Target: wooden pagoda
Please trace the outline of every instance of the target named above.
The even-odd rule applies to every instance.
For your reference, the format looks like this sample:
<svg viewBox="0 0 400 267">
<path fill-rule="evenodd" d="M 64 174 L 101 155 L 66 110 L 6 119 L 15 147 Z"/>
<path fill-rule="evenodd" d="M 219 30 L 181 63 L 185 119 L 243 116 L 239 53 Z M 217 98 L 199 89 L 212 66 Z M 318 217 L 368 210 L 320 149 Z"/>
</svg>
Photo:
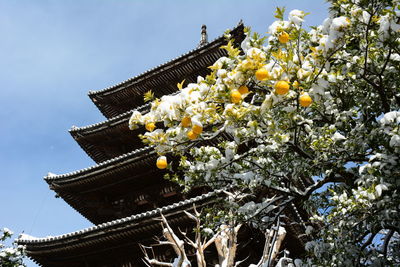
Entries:
<svg viewBox="0 0 400 267">
<path fill-rule="evenodd" d="M 97 164 L 91 167 L 61 175 L 49 174 L 44 178 L 52 190 L 72 207 L 95 225 L 87 229 L 53 237 L 38 238 L 24 235 L 19 238 L 18 243 L 26 246 L 27 255 L 41 266 L 67 266 L 71 267 L 96 266 L 145 266 L 140 248 L 140 244 L 149 245 L 155 243 L 154 237 L 161 237 L 160 212 L 164 215 L 172 225 L 177 225 L 181 229 L 191 229 L 192 222 L 184 215 L 183 211 L 212 204 L 222 192 L 218 191 L 210 192 L 199 191 L 188 194 L 182 194 L 177 185 L 163 178 L 164 172 L 153 167 L 157 157 L 153 149 L 143 145 L 137 134 L 144 133 L 144 129 L 129 130 L 128 121 L 134 109 L 144 113 L 149 110 L 149 106 L 143 102 L 143 94 L 151 89 L 157 97 L 173 93 L 177 90 L 176 84 L 184 79 L 188 82 L 196 82 L 198 75 L 204 76 L 209 73 L 208 67 L 221 57 L 226 55 L 226 51 L 219 48 L 226 43 L 226 39 L 222 36 L 208 43 L 203 27 L 202 40 L 197 48 L 170 61 L 114 86 L 99 91 L 89 92 L 89 97 L 107 119 L 102 122 L 83 127 L 73 127 L 69 132 L 81 147 Z M 297 231 L 293 226 L 292 233 L 286 239 L 287 247 L 302 248 L 302 239 L 295 236 Z M 245 37 L 243 24 L 239 23 L 230 33 L 238 46 Z M 159 259 L 167 261 L 175 257 L 173 249 L 154 248 L 159 251 Z M 256 238 L 248 252 L 250 256 L 255 244 L 261 251 L 263 245 Z M 299 217 L 299 213 L 294 208 L 290 216 Z"/>
</svg>

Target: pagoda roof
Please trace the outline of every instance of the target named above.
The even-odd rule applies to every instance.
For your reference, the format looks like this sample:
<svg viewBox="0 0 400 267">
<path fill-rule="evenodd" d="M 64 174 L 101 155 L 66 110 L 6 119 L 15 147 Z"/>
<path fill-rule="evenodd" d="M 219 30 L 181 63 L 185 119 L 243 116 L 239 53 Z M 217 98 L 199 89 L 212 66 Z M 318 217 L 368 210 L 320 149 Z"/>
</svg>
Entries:
<svg viewBox="0 0 400 267">
<path fill-rule="evenodd" d="M 223 35 L 204 45 L 198 47 L 174 59 L 118 84 L 98 91 L 91 91 L 87 94 L 105 117 L 109 118 L 113 117 L 140 106 L 144 103 L 143 94 L 151 89 L 157 97 L 177 91 L 176 84 L 184 79 L 188 82 L 195 82 L 198 75 L 205 76 L 211 71 L 207 68 L 211 65 L 219 58 L 226 55 L 226 51 L 219 48 L 226 43 L 226 39 Z M 230 32 L 235 41 L 238 46 L 244 38 L 244 24 L 241 22 Z"/>
<path fill-rule="evenodd" d="M 147 246 L 156 243 L 156 239 L 162 235 L 160 224 L 160 214 L 164 215 L 172 227 L 182 229 L 191 229 L 191 221 L 183 212 L 192 210 L 194 206 L 199 209 L 213 204 L 225 192 L 221 190 L 216 190 L 211 192 L 166 206 L 108 222 L 97 225 L 77 231 L 61 235 L 40 238 L 22 234 L 17 240 L 18 245 L 25 245 L 28 256 L 41 266 L 68 266 L 72 267 L 85 266 L 102 266 L 141 266 L 143 257 L 140 250 L 140 244 Z M 288 217 L 284 217 L 285 227 L 288 232 L 284 246 L 294 255 L 304 252 L 305 237 L 298 221 L 303 221 L 293 204 L 284 214 L 295 219 L 291 222 Z"/>
<path fill-rule="evenodd" d="M 80 184 L 89 182 L 91 181 L 85 178 L 89 178 L 87 177 L 98 178 L 100 174 L 109 171 L 113 171 L 122 165 L 128 164 L 132 162 L 135 162 L 143 158 L 146 158 L 156 154 L 152 146 L 146 146 L 130 152 L 94 165 L 86 168 L 64 174 L 56 174 L 50 173 L 43 178 L 48 184 L 56 186 L 61 186 L 69 184 L 74 183 Z"/>
<path fill-rule="evenodd" d="M 135 111 L 138 111 L 144 114 L 150 110 L 150 104 L 146 104 L 135 109 L 98 123 L 82 127 L 73 126 L 69 131 L 71 135 L 74 139 L 81 147 L 96 163 L 101 164 L 106 161 L 111 160 L 125 154 L 129 154 L 131 151 L 141 149 L 145 146 L 139 136 L 140 134 L 144 134 L 146 130 L 143 126 L 133 130 L 130 130 L 128 125 L 131 114 Z"/>
<path fill-rule="evenodd" d="M 83 169 L 61 175 L 49 174 L 44 178 L 51 188 L 72 207 L 93 223 L 99 223 L 124 216 L 122 215 L 132 214 L 142 210 L 152 208 L 171 203 L 171 201 L 177 201 L 185 197 L 179 191 L 178 186 L 174 183 L 163 178 L 166 172 L 155 167 L 155 163 L 158 156 L 153 147 L 146 146 L 132 151 Z M 209 140 L 204 140 L 204 144 L 214 144 L 226 139 L 228 137 L 223 133 Z M 123 211 L 121 207 L 117 207 L 119 202 L 123 207 Z M 146 202 L 143 198 L 147 198 Z"/>
<path fill-rule="evenodd" d="M 109 255 L 103 252 L 108 249 L 112 250 L 113 246 L 108 244 L 117 244 L 121 247 L 134 245 L 138 248 L 138 242 L 144 242 L 144 240 L 151 240 L 156 234 L 161 235 L 161 229 L 159 219 L 162 213 L 170 222 L 179 223 L 189 220 L 183 211 L 192 209 L 194 205 L 201 207 L 215 201 L 215 199 L 223 190 L 217 190 L 212 192 L 149 211 L 101 224 L 78 231 L 57 236 L 53 236 L 38 238 L 23 234 L 17 240 L 18 244 L 26 246 L 26 250 L 28 255 L 41 266 L 86 266 L 81 263 L 86 259 L 89 260 L 93 258 L 97 260 L 102 260 Z M 133 253 L 128 253 L 129 257 L 136 257 L 137 262 L 140 262 L 140 255 Z M 104 251 L 99 250 L 100 246 Z"/>
<path fill-rule="evenodd" d="M 165 171 L 156 168 L 154 162 L 156 161 L 157 155 L 152 147 L 145 147 L 81 170 L 59 175 L 49 174 L 44 178 L 51 188 L 72 207 L 90 221 L 96 224 L 118 218 L 166 204 L 171 201 L 176 201 L 183 198 L 177 189 L 177 185 L 163 178 Z M 169 198 L 163 197 L 169 193 Z"/>
<path fill-rule="evenodd" d="M 82 127 L 73 126 L 69 131 L 71 135 L 74 139 L 87 154 L 89 156 L 97 163 L 99 163 L 114 158 L 144 146 L 143 145 L 142 141 L 137 135 L 145 133 L 144 127 L 131 131 L 128 126 L 129 119 L 133 111 L 138 111 L 144 114 L 150 110 L 150 104 L 148 103 L 133 110 L 128 111 L 101 122 Z"/>
</svg>

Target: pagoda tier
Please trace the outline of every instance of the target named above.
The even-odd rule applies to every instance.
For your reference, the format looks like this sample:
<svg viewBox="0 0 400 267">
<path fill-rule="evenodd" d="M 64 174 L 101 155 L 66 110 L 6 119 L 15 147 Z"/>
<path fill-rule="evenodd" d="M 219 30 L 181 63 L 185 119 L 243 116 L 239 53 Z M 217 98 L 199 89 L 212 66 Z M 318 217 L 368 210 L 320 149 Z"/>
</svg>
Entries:
<svg viewBox="0 0 400 267">
<path fill-rule="evenodd" d="M 74 139 L 87 154 L 97 163 L 99 163 L 114 158 L 139 148 L 143 146 L 142 140 L 137 136 L 140 134 L 144 134 L 145 131 L 144 126 L 133 131 L 129 129 L 128 124 L 129 119 L 133 111 L 131 110 L 102 122 L 83 127 L 73 127 L 69 132 Z M 149 112 L 150 105 L 146 104 L 134 110 L 144 113 Z"/>
<path fill-rule="evenodd" d="M 157 246 L 157 239 L 162 239 L 162 232 L 160 214 L 164 215 L 171 226 L 179 233 L 179 230 L 191 233 L 193 228 L 193 222 L 184 214 L 185 210 L 191 212 L 194 206 L 199 210 L 203 208 L 218 204 L 218 197 L 224 197 L 221 189 L 212 192 L 139 214 L 112 221 L 71 233 L 53 237 L 38 238 L 25 235 L 21 235 L 18 240 L 18 244 L 26 246 L 27 255 L 39 265 L 46 267 L 59 267 L 63 266 L 74 267 L 99 266 L 107 267 L 116 266 L 128 267 L 139 266 L 144 266 L 143 254 L 139 245 L 152 246 L 157 259 L 163 261 L 171 262 L 176 256 L 171 246 Z M 256 230 L 243 225 L 238 236 L 238 250 L 237 259 L 244 260 L 244 266 L 254 263 L 260 258 L 264 244 L 264 235 Z M 285 226 L 287 234 L 281 248 L 290 250 L 292 257 L 303 253 L 304 239 L 298 234 L 302 232 L 300 229 L 301 221 L 294 206 L 286 210 L 285 215 L 290 217 Z M 217 257 L 215 247 L 211 246 L 206 251 L 206 261 L 214 267 Z M 193 253 L 191 260 L 195 261 Z"/>
<path fill-rule="evenodd" d="M 206 192 L 200 188 L 196 188 L 186 195 L 181 194 L 178 185 L 163 178 L 167 171 L 158 169 L 155 164 L 158 156 L 153 147 L 149 147 L 142 145 L 142 147 L 130 152 L 109 160 L 104 161 L 91 167 L 65 174 L 60 175 L 50 174 L 44 178 L 51 188 L 72 207 L 93 223 L 100 223 L 159 207 L 184 199 L 185 197 Z M 215 145 L 229 138 L 228 134 L 222 133 L 210 139 L 199 141 L 202 145 Z"/>
<path fill-rule="evenodd" d="M 103 91 L 108 97 L 102 96 L 103 101 L 110 101 L 111 97 L 112 94 L 112 99 L 120 94 L 119 87 L 124 86 L 124 94 L 133 94 L 126 97 L 125 101 L 140 101 L 131 104 L 130 109 L 102 122 L 87 126 L 81 127 L 72 127 L 69 132 L 85 152 L 97 163 L 105 161 L 129 152 L 142 146 L 142 143 L 138 135 L 145 132 L 143 128 L 131 131 L 127 127 L 129 118 L 134 110 L 144 113 L 148 112 L 150 108 L 149 104 L 136 105 L 143 102 L 143 94 L 148 88 L 141 93 L 140 97 L 137 96 L 139 88 L 136 87 L 136 80 L 139 79 L 141 83 L 152 84 L 154 79 L 158 79 L 162 76 L 153 76 L 152 71 L 158 71 L 158 67 L 119 85 L 106 89 L 110 92 L 102 90 L 96 93 L 90 93 L 90 95 L 102 94 Z M 223 37 L 219 37 L 208 45 L 202 46 L 170 62 L 164 64 L 163 67 L 170 65 L 178 71 L 182 72 L 175 79 L 165 80 L 163 84 L 168 86 L 162 87 L 154 87 L 152 91 L 160 95 L 169 94 L 177 90 L 176 84 L 184 79 L 188 82 L 195 81 L 198 75 L 206 75 L 210 71 L 207 67 L 213 64 L 215 60 L 222 56 L 226 55 L 226 51 L 222 49 L 213 49 L 218 48 L 226 42 Z M 186 65 L 189 63 L 184 61 L 198 54 L 209 60 L 201 60 L 190 63 L 190 72 L 193 76 L 185 76 L 184 73 L 189 73 Z M 243 39 L 243 26 L 241 22 L 232 32 L 233 36 L 237 38 L 238 42 Z M 115 103 L 119 110 L 123 108 L 124 103 L 119 100 Z M 124 85 L 125 83 L 133 85 Z M 94 102 L 98 103 L 99 99 Z"/>
<path fill-rule="evenodd" d="M 44 178 L 51 188 L 71 206 L 89 220 L 96 224 L 138 213 L 146 211 L 182 200 L 185 197 L 180 193 L 177 185 L 163 178 L 166 172 L 156 168 L 154 163 L 158 157 L 154 150 L 151 148 L 142 148 L 91 167 L 70 173 L 60 175 L 50 174 Z"/>
<path fill-rule="evenodd" d="M 116 85 L 99 91 L 90 91 L 88 95 L 105 117 L 110 118 L 126 112 L 144 104 L 143 94 L 151 89 L 156 97 L 170 94 L 178 90 L 176 85 L 184 79 L 187 83 L 196 82 L 198 76 L 206 76 L 210 71 L 208 68 L 219 58 L 226 55 L 226 51 L 219 48 L 227 42 L 225 37 L 221 36 L 213 41 L 203 45 L 179 57 Z M 245 37 L 243 24 L 240 22 L 231 32 L 231 36 L 235 40 L 235 44 L 239 45 Z"/>
<path fill-rule="evenodd" d="M 45 179 L 49 186 L 72 207 L 93 223 L 99 225 L 76 232 L 55 237 L 39 238 L 24 236 L 19 238 L 18 243 L 26 246 L 28 256 L 36 261 L 39 265 L 52 267 L 67 266 L 75 267 L 86 266 L 144 266 L 140 244 L 146 245 L 155 244 L 154 238 L 162 236 L 160 213 L 164 214 L 171 225 L 193 234 L 193 221 L 184 215 L 184 210 L 192 210 L 194 205 L 199 208 L 206 207 L 222 208 L 223 201 L 218 201 L 226 197 L 222 190 L 205 193 L 211 189 L 198 188 L 186 194 L 182 193 L 177 185 L 163 178 L 166 171 L 157 169 L 155 163 L 158 156 L 152 147 L 144 147 L 138 135 L 144 132 L 143 127 L 133 131 L 128 129 L 128 121 L 133 109 L 145 113 L 149 110 L 149 105 L 144 103 L 143 94 L 151 89 L 157 97 L 177 92 L 177 83 L 185 79 L 185 83 L 196 82 L 198 76 L 205 76 L 211 71 L 207 68 L 219 58 L 226 55 L 226 51 L 219 48 L 228 41 L 222 36 L 207 44 L 203 34 L 201 46 L 173 60 L 117 85 L 95 92 L 89 92 L 89 96 L 102 113 L 107 117 L 106 121 L 80 128 L 74 126 L 69 132 L 83 149 L 98 165 L 62 175 L 49 174 Z M 283 221 L 288 232 L 284 242 L 284 248 L 295 254 L 302 251 L 304 247 L 304 241 L 300 234 L 305 231 L 302 217 L 307 217 L 293 205 L 285 209 Z M 240 258 L 247 258 L 245 264 L 262 254 L 264 234 L 257 235 L 255 230 L 244 226 L 239 234 Z M 155 254 L 160 256 L 159 260 L 171 261 L 175 256 L 172 248 L 154 247 Z M 230 33 L 237 47 L 245 37 L 243 24 L 239 23 Z M 214 144 L 233 138 L 224 132 L 209 140 L 200 140 L 195 144 Z M 259 196 L 276 195 L 280 192 L 264 191 Z M 218 258 L 213 247 L 210 258 Z"/>
<path fill-rule="evenodd" d="M 61 267 L 75 267 L 98 266 L 108 267 L 115 266 L 129 267 L 136 266 L 144 266 L 143 260 L 143 255 L 140 248 L 140 244 L 147 245 L 156 244 L 155 237 L 161 238 L 162 234 L 160 224 L 160 213 L 162 213 L 172 225 L 179 225 L 180 229 L 191 232 L 192 226 L 192 221 L 185 215 L 183 211 L 192 209 L 194 205 L 199 208 L 205 205 L 210 205 L 221 191 L 215 191 L 203 195 L 149 211 L 98 225 L 80 231 L 53 237 L 37 238 L 24 235 L 20 236 L 18 240 L 18 244 L 26 246 L 26 251 L 28 256 L 41 266 Z M 159 255 L 164 255 L 160 260 L 166 260 L 174 257 L 173 249 L 164 247 Z"/>
</svg>

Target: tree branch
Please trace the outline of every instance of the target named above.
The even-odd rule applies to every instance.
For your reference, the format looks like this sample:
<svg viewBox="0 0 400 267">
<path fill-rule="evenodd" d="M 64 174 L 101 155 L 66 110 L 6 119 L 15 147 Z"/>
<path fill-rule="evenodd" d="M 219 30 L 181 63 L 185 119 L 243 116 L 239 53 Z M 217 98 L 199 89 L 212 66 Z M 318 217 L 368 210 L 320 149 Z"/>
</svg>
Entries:
<svg viewBox="0 0 400 267">
<path fill-rule="evenodd" d="M 365 248 L 372 243 L 372 242 L 376 235 L 379 231 L 373 233 L 371 233 L 369 237 L 365 243 L 361 246 L 359 254 L 357 258 L 356 266 L 359 266 L 360 264 L 361 257 Z"/>
<path fill-rule="evenodd" d="M 383 254 L 385 258 L 386 258 L 388 250 L 388 246 L 390 242 L 390 240 L 395 232 L 394 230 L 389 230 L 389 232 L 385 237 L 385 239 L 383 245 Z"/>
</svg>

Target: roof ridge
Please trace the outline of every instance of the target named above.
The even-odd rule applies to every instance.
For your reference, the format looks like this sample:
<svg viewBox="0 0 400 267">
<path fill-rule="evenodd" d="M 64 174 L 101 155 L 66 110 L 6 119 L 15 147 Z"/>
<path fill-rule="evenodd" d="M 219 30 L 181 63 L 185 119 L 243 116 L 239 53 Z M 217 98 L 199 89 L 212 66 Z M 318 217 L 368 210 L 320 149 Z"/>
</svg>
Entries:
<svg viewBox="0 0 400 267">
<path fill-rule="evenodd" d="M 146 110 L 146 108 L 150 106 L 150 102 L 131 110 L 125 112 L 113 117 L 100 122 L 99 122 L 85 126 L 80 127 L 74 126 L 73 125 L 69 131 L 70 133 L 77 132 L 83 130 L 84 130 L 95 127 L 100 126 L 107 124 L 112 123 L 121 119 L 127 116 L 135 111 L 138 111 L 143 114 Z"/>
<path fill-rule="evenodd" d="M 85 228 L 84 229 L 56 236 L 50 236 L 42 238 L 34 237 L 30 235 L 25 234 L 21 234 L 16 241 L 19 243 L 29 244 L 27 243 L 42 243 L 59 240 L 69 237 L 71 237 L 90 232 L 104 229 L 109 227 L 114 226 L 128 222 L 132 222 L 136 220 L 151 217 L 158 214 L 186 205 L 215 196 L 223 192 L 223 190 L 214 190 L 214 191 L 192 198 L 171 204 L 166 206 L 141 213 L 118 219 L 97 225 Z"/>
<path fill-rule="evenodd" d="M 156 70 L 156 69 L 161 68 L 167 65 L 188 55 L 198 50 L 200 50 L 212 45 L 217 41 L 220 39 L 224 38 L 225 34 L 222 34 L 203 46 L 199 47 L 197 47 L 183 54 L 155 67 L 149 69 L 137 75 L 119 83 L 105 88 L 100 90 L 95 90 L 97 91 L 90 90 L 88 93 L 89 97 L 99 94 L 103 93 L 112 89 L 114 89 L 124 84 L 128 83 Z M 239 27 L 243 26 L 243 22 L 241 19 L 239 22 L 230 32 L 232 32 L 239 28 Z"/>
<path fill-rule="evenodd" d="M 136 108 L 120 114 L 111 118 L 105 120 L 100 122 L 80 127 L 74 126 L 73 125 L 69 131 L 70 133 L 74 133 L 80 131 L 85 130 L 96 127 L 112 123 L 120 120 L 121 119 L 126 119 L 124 118 L 135 111 L 139 111 L 142 114 L 149 110 L 146 109 L 151 106 L 151 102 L 149 102 L 145 104 Z M 179 91 L 163 96 L 171 96 L 176 95 L 181 91 Z"/>
<path fill-rule="evenodd" d="M 132 151 L 113 158 L 94 165 L 89 167 L 74 171 L 63 174 L 54 174 L 49 172 L 44 178 L 45 181 L 49 183 L 52 181 L 59 180 L 72 176 L 78 175 L 87 172 L 97 169 L 99 169 L 103 167 L 114 163 L 120 160 L 128 158 L 141 153 L 142 152 L 151 152 L 152 149 L 154 153 L 154 146 L 146 146 L 139 148 Z"/>
</svg>

